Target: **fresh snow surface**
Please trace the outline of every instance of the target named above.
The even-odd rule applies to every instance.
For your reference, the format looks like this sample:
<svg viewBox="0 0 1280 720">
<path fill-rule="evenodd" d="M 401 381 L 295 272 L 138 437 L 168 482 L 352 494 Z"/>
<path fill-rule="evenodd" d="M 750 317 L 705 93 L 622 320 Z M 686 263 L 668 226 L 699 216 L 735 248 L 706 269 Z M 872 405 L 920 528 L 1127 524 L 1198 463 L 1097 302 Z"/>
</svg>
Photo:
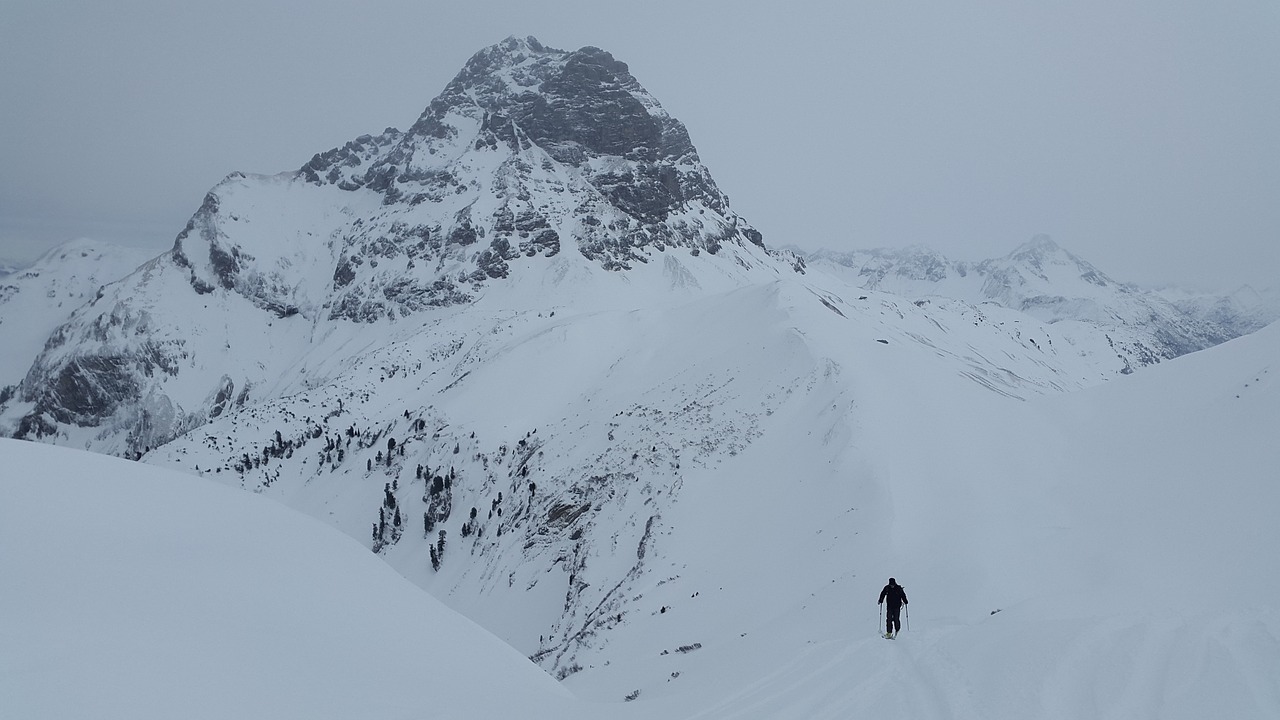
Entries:
<svg viewBox="0 0 1280 720">
<path fill-rule="evenodd" d="M 4 468 L 0 503 L 0 716 L 13 719 L 274 718 L 577 717 L 568 692 L 512 649 L 427 596 L 349 538 L 268 500 L 174 472 L 62 448 L 0 439 Z"/>
<path fill-rule="evenodd" d="M 701 490 L 722 502 L 688 503 L 698 511 L 667 520 L 686 549 L 683 587 L 701 592 L 672 597 L 668 616 L 703 647 L 685 657 L 618 651 L 634 659 L 574 675 L 566 683 L 577 691 L 617 697 L 640 666 L 680 674 L 645 686 L 661 716 L 711 718 L 1177 718 L 1280 717 L 1280 562 L 1276 561 L 1280 411 L 1280 325 L 1089 390 L 1019 402 L 992 395 L 986 403 L 902 348 L 859 358 L 855 427 L 843 439 L 860 462 L 832 472 L 788 447 L 805 447 L 805 436 L 822 431 L 820 406 L 788 418 L 796 427 L 724 467 L 715 486 Z M 880 639 L 874 599 L 890 574 L 908 588 L 910 629 L 893 643 Z M 642 637 L 631 637 L 636 649 L 649 649 Z"/>
<path fill-rule="evenodd" d="M 587 387 L 565 407 L 587 415 L 589 404 L 634 396 L 638 367 L 656 367 L 672 385 L 649 390 L 654 406 L 702 385 L 704 402 L 796 372 L 758 427 L 759 436 L 717 462 L 688 455 L 680 493 L 667 507 L 627 619 L 581 655 L 586 666 L 558 686 L 513 650 L 419 591 L 361 546 L 266 500 L 161 469 L 49 447 L 4 441 L 0 506 L 0 697 L 16 717 L 381 717 L 906 718 L 1275 718 L 1280 713 L 1280 590 L 1276 429 L 1280 427 L 1280 325 L 1091 389 L 1018 399 L 970 381 L 928 348 L 903 341 L 875 343 L 876 329 L 798 336 L 787 329 L 798 314 L 846 322 L 816 301 L 781 312 L 797 296 L 755 291 L 730 293 L 733 305 L 704 301 L 615 327 L 607 316 L 569 320 L 492 349 L 499 364 L 476 365 L 477 399 L 504 394 L 503 362 L 514 371 L 537 357 L 570 363 L 544 379 L 546 392 Z M 502 602 L 496 587 L 473 594 L 485 555 L 467 562 L 462 538 L 434 580 L 408 535 L 386 561 L 507 637 L 565 595 L 529 592 L 530 607 Z M 347 495 L 280 494 L 319 518 L 375 508 L 380 484 L 363 505 L 351 501 L 367 483 L 337 474 L 308 477 Z M 908 587 L 908 629 L 894 642 L 881 639 L 874 600 L 889 574 Z M 449 410 L 484 433 L 500 433 L 499 419 L 478 402 Z M 585 419 L 547 454 L 578 442 L 598 453 L 605 429 Z M 532 403 L 512 406 L 519 423 L 546 422 Z M 671 353 L 642 355 L 628 339 Z M 704 443 L 734 441 L 709 429 Z M 765 339 L 757 355 L 748 352 L 751 337 Z M 640 432 L 623 417 L 618 432 Z"/>
</svg>

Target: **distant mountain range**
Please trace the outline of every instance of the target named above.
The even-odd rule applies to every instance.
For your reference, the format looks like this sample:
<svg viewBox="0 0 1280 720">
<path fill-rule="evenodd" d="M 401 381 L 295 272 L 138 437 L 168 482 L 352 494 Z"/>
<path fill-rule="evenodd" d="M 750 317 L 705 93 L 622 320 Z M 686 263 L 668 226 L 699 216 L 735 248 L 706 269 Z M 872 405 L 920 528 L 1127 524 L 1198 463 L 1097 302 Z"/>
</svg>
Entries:
<svg viewBox="0 0 1280 720">
<path fill-rule="evenodd" d="M 1122 372 L 1203 349 L 1257 330 L 1280 317 L 1280 304 L 1267 299 L 1247 286 L 1228 296 L 1210 296 L 1172 291 L 1158 292 L 1113 280 L 1102 271 L 1057 245 L 1049 236 L 1039 235 L 1004 257 L 975 263 L 954 261 L 926 248 L 842 252 L 824 251 L 801 253 L 812 267 L 819 267 L 861 288 L 880 290 L 909 298 L 946 297 L 975 305 L 996 304 L 1050 324 L 1079 324 L 1106 332 L 1124 365 Z"/>
</svg>

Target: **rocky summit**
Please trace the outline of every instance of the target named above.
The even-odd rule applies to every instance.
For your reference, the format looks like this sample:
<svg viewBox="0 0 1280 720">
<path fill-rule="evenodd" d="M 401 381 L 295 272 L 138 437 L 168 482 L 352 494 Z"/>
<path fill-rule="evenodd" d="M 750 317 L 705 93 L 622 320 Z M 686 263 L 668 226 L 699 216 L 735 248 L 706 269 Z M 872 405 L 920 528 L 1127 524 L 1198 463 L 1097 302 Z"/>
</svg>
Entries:
<svg viewBox="0 0 1280 720">
<path fill-rule="evenodd" d="M 384 314 L 468 301 L 478 283 L 507 276 L 522 259 L 574 250 L 608 270 L 625 270 L 670 247 L 716 254 L 725 243 L 764 245 L 760 234 L 735 214 L 701 162 L 683 124 L 669 115 L 629 72 L 627 65 L 594 46 L 570 52 L 547 48 L 534 39 L 510 39 L 477 53 L 406 133 L 391 129 L 376 137 L 366 136 L 313 158 L 300 172 L 309 182 L 353 192 L 362 189 L 378 193 L 386 210 L 353 226 L 342 238 L 333 275 L 335 299 L 330 314 L 365 321 Z M 407 272 L 423 265 L 434 270 L 397 274 L 390 288 L 373 262 L 390 263 Z"/>
<path fill-rule="evenodd" d="M 478 52 L 405 133 L 392 128 L 316 155 L 299 170 L 272 176 L 233 173 L 211 190 L 168 252 L 123 281 L 104 287 L 51 335 L 21 384 L 7 393 L 10 431 L 27 438 L 52 435 L 69 426 L 100 428 L 92 445 L 109 452 L 137 455 L 252 399 L 296 367 L 328 337 L 345 326 L 402 321 L 425 312 L 470 304 L 521 274 L 540 277 L 553 265 L 559 278 L 576 273 L 626 273 L 668 254 L 663 270 L 676 278 L 688 275 L 670 253 L 724 267 L 729 275 L 749 267 L 777 272 L 803 271 L 795 255 L 767 251 L 760 234 L 732 211 L 680 123 L 608 52 L 590 46 L 570 53 L 514 37 Z"/>
</svg>

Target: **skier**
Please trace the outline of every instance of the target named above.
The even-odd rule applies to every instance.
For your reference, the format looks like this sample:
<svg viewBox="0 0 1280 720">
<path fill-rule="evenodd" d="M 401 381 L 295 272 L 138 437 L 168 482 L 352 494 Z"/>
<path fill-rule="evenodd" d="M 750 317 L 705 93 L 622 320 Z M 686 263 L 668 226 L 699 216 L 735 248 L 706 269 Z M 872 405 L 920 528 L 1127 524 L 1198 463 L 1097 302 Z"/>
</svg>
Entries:
<svg viewBox="0 0 1280 720">
<path fill-rule="evenodd" d="M 884 637 L 890 639 L 894 638 L 901 627 L 899 617 L 901 606 L 908 603 L 904 588 L 896 583 L 895 579 L 891 577 L 879 596 L 878 604 L 883 604 L 887 601 L 887 608 L 886 631 Z"/>
</svg>

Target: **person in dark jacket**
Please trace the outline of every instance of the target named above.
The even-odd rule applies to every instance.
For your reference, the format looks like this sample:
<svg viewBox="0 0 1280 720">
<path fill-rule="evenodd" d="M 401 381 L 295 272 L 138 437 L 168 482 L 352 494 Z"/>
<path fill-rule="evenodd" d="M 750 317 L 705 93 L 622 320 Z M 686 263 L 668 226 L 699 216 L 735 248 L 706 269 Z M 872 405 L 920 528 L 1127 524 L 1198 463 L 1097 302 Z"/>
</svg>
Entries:
<svg viewBox="0 0 1280 720">
<path fill-rule="evenodd" d="M 891 638 L 895 637 L 901 626 L 899 618 L 902 605 L 908 604 L 904 588 L 896 583 L 895 579 L 891 577 L 879 596 L 878 604 L 886 604 L 887 613 L 885 638 Z"/>
</svg>

